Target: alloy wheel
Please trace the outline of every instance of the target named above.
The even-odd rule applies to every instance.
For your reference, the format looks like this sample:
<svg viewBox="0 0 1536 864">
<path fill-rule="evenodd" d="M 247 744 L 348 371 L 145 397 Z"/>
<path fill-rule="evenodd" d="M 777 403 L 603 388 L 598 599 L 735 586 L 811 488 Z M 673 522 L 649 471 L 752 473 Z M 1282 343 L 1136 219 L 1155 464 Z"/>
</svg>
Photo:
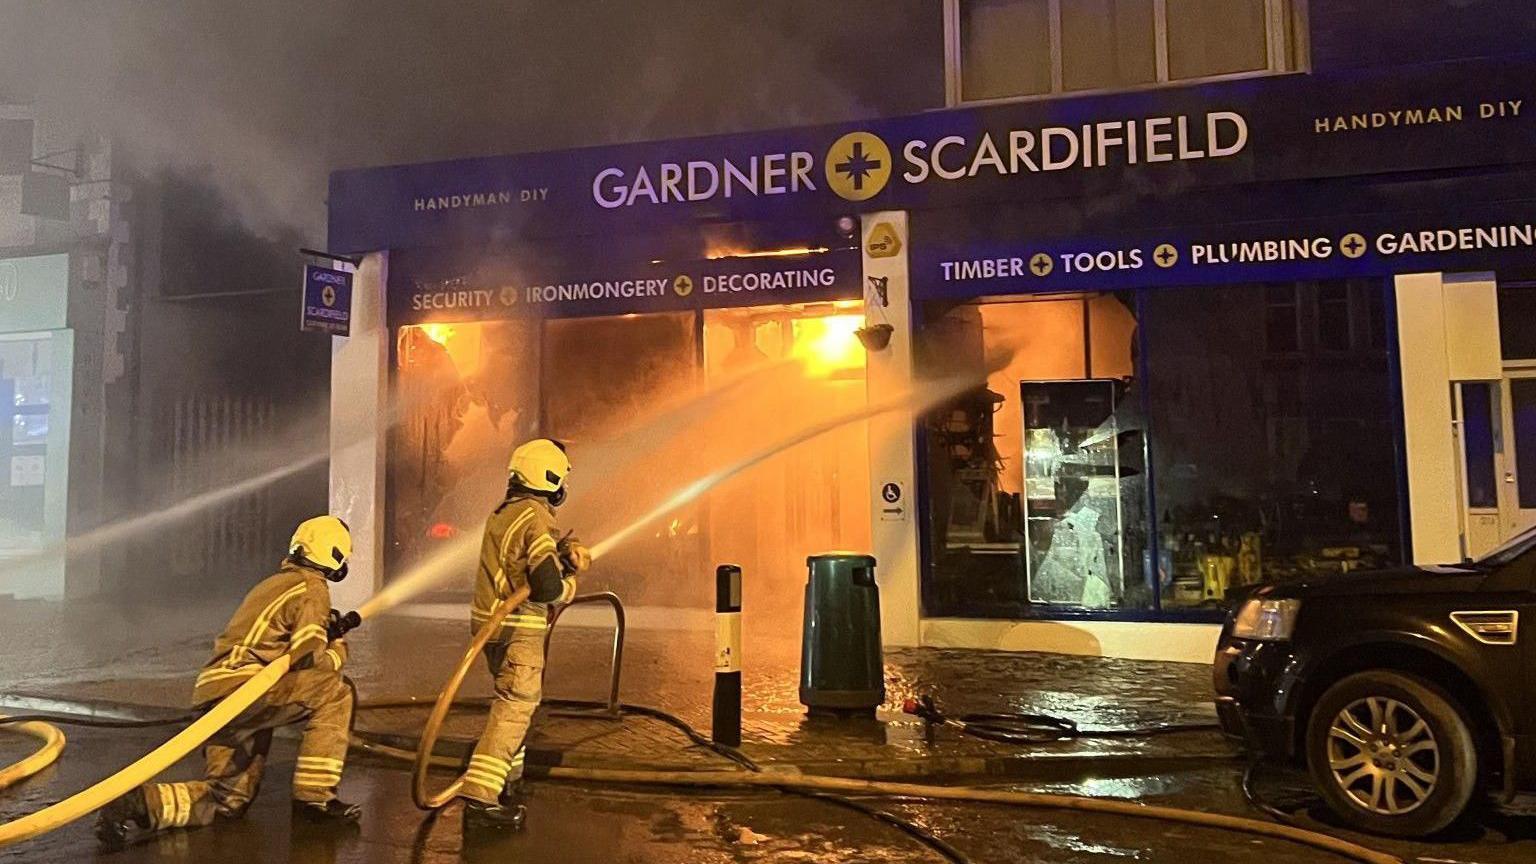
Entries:
<svg viewBox="0 0 1536 864">
<path fill-rule="evenodd" d="M 1351 702 L 1336 715 L 1328 731 L 1328 762 L 1334 781 L 1359 806 L 1375 814 L 1396 816 L 1411 812 L 1424 804 L 1436 788 L 1441 766 L 1440 750 L 1434 735 L 1424 718 L 1411 706 L 1401 701 L 1383 696 L 1371 696 Z"/>
</svg>

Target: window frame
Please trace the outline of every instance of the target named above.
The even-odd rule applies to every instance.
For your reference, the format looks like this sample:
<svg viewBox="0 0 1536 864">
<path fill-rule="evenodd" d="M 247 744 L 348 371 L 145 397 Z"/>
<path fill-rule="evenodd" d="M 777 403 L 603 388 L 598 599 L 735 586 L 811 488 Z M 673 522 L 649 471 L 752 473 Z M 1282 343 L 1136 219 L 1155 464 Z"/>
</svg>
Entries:
<svg viewBox="0 0 1536 864">
<path fill-rule="evenodd" d="M 1304 335 L 1305 331 L 1302 318 L 1303 307 L 1302 284 L 1295 282 L 1274 282 L 1265 284 L 1264 305 L 1264 354 L 1273 357 L 1297 356 L 1305 349 Z M 1294 342 L 1290 347 L 1278 348 L 1271 343 L 1269 328 L 1271 309 L 1289 309 L 1294 338 Z M 1271 298 L 1271 291 L 1284 287 L 1289 291 L 1291 303 L 1276 303 Z"/>
<path fill-rule="evenodd" d="M 1048 36 L 1051 70 L 1050 92 L 966 100 L 963 93 L 961 26 L 961 4 L 966 0 L 944 0 L 943 9 L 945 36 L 945 79 L 947 107 L 978 106 L 1055 98 L 1154 89 L 1213 81 L 1239 80 L 1302 71 L 1304 55 L 1300 35 L 1305 32 L 1305 0 L 1265 0 L 1267 66 L 1263 69 L 1201 77 L 1169 79 L 1167 0 L 1152 0 L 1156 81 L 1126 87 L 1065 90 L 1062 38 L 1062 4 L 1072 0 L 1048 0 Z"/>
<path fill-rule="evenodd" d="M 1360 346 L 1359 332 L 1356 326 L 1356 305 L 1354 283 L 1348 280 L 1321 280 L 1313 286 L 1313 294 L 1315 342 L 1317 350 L 1322 353 L 1343 354 L 1358 350 Z M 1344 334 L 1343 345 L 1329 345 L 1324 337 L 1325 329 L 1325 319 L 1338 320 L 1327 315 L 1330 305 L 1341 305 Z M 1326 300 L 1323 294 L 1330 286 L 1342 290 L 1342 298 L 1338 300 Z"/>
</svg>

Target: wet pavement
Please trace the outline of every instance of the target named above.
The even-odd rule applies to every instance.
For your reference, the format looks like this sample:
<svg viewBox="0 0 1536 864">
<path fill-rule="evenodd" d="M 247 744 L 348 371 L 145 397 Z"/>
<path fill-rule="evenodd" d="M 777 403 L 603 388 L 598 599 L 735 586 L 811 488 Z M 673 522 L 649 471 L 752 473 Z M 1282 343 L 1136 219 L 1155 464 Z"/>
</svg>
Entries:
<svg viewBox="0 0 1536 864">
<path fill-rule="evenodd" d="M 902 698 L 928 692 L 956 711 L 1039 711 L 1074 717 L 1090 728 L 1131 727 L 1210 718 L 1209 667 L 1034 654 L 899 649 L 887 653 L 887 701 L 873 721 L 807 721 L 797 699 L 798 648 L 793 637 L 749 620 L 744 675 L 746 752 L 772 766 L 819 773 L 894 777 L 1108 797 L 1254 816 L 1241 795 L 1241 763 L 1219 736 L 1201 733 L 1125 741 L 1076 741 L 1022 748 L 932 730 L 898 710 Z M 86 822 L 1 852 L 0 861 L 452 862 L 533 859 L 580 862 L 932 861 L 935 854 L 889 826 L 829 804 L 770 792 L 639 790 L 544 781 L 537 784 L 528 834 L 465 847 L 456 808 L 431 821 L 410 805 L 407 774 L 396 764 L 358 755 L 349 767 L 343 793 L 368 807 L 363 823 L 352 831 L 330 833 L 289 826 L 287 785 L 294 744 L 287 736 L 278 740 L 266 789 L 244 821 L 160 837 L 120 853 L 99 854 Z M 171 613 L 148 609 L 121 613 L 115 622 L 97 623 L 83 610 L 0 602 L 0 687 L 13 703 L 18 693 L 75 704 L 181 707 L 222 609 Z M 886 806 L 944 838 L 976 862 L 1307 862 L 1339 859 L 1278 841 L 1134 819 L 982 805 L 897 802 Z M 707 730 L 713 632 L 697 625 L 709 616 L 641 612 L 625 646 L 623 699 L 664 708 Z M 468 640 L 464 622 L 390 616 L 367 624 L 353 639 L 352 673 L 366 700 L 432 695 Z M 669 726 L 640 718 L 613 721 L 541 717 L 531 760 L 579 766 L 719 768 L 718 757 L 696 748 Z M 84 787 L 163 741 L 168 731 L 69 730 L 70 744 L 59 766 L 0 796 L 0 821 L 26 813 Z M 1536 859 L 1536 816 L 1500 811 L 1433 843 L 1409 844 L 1354 838 L 1414 861 L 1502 864 Z M 608 637 L 601 615 L 573 614 L 555 635 L 546 687 L 552 697 L 598 699 L 606 692 Z M 1335 833 L 1297 777 L 1270 770 L 1259 786 L 1308 825 Z M 365 712 L 360 727 L 408 736 L 420 728 L 422 709 Z M 470 710 L 453 716 L 446 736 L 463 744 L 478 732 L 482 717 Z M 0 735 L 0 765 L 26 754 L 29 740 Z M 484 696 L 489 676 L 477 668 L 464 692 Z M 196 758 L 185 761 L 171 774 L 196 776 Z M 93 639 L 60 641 L 56 634 L 81 632 Z"/>
<path fill-rule="evenodd" d="M 745 626 L 743 750 L 764 764 L 789 764 L 811 773 L 885 777 L 980 775 L 1037 777 L 1049 761 L 1055 773 L 1081 770 L 1080 762 L 1131 757 L 1166 762 L 1236 758 L 1235 749 L 1212 733 L 1137 739 L 1087 739 L 1023 748 L 962 736 L 901 712 L 902 700 L 926 693 L 951 712 L 1037 712 L 1072 717 L 1086 730 L 1214 721 L 1208 666 L 1043 654 L 899 648 L 886 652 L 886 700 L 873 721 L 808 719 L 798 700 L 798 621 L 790 633 L 776 620 L 749 617 Z M 70 662 L 43 669 L 23 656 L 0 654 L 0 680 L 13 681 L 0 692 L 16 706 L 16 697 L 183 708 L 192 672 L 204 661 L 209 637 L 188 637 L 183 627 L 202 618 L 165 622 L 151 609 L 134 614 L 136 635 L 102 641 L 116 656 L 97 659 L 70 654 Z M 710 617 L 685 610 L 633 610 L 622 662 L 622 700 L 668 710 L 700 728 L 709 729 L 714 637 Z M 365 702 L 413 697 L 432 699 L 465 647 L 469 628 L 459 617 L 417 618 L 394 615 L 369 622 L 353 635 L 349 672 Z M 590 607 L 569 611 L 553 637 L 546 682 L 548 697 L 599 701 L 607 696 L 611 631 L 606 611 Z M 629 753 L 653 764 L 677 751 L 671 733 L 634 725 L 600 734 L 545 725 L 535 745 L 568 751 L 579 742 L 590 757 L 606 762 Z M 408 732 L 420 727 L 420 711 L 371 714 L 368 728 Z M 487 696 L 490 677 L 477 667 L 466 682 L 463 696 Z M 449 727 L 447 737 L 472 738 L 479 728 L 468 718 Z"/>
<path fill-rule="evenodd" d="M 410 804 L 406 771 L 368 760 L 353 760 L 343 785 L 343 795 L 366 806 L 363 822 L 354 829 L 324 830 L 290 823 L 287 789 L 294 744 L 279 740 L 264 789 L 245 819 L 197 831 L 168 833 L 116 853 L 98 850 L 87 819 L 21 846 L 0 850 L 0 862 L 201 862 L 329 864 L 333 862 L 466 862 L 524 860 L 575 862 L 919 862 L 939 859 L 889 826 L 824 803 L 773 793 L 648 791 L 546 781 L 535 784 L 527 833 L 464 844 L 457 807 L 430 821 Z M 1147 862 L 1173 864 L 1204 861 L 1262 864 L 1278 861 L 1327 862 L 1341 859 L 1283 842 L 1212 830 L 1095 815 L 986 806 L 903 802 L 885 806 L 954 845 L 975 862 Z M 1115 797 L 1221 812 L 1245 813 L 1236 766 L 1208 766 L 1154 777 L 1088 778 L 1069 783 L 1011 784 L 994 787 Z M 0 796 L 0 821 L 16 817 L 80 788 L 160 740 L 154 733 L 72 730 L 69 754 L 56 768 Z M 1536 816 L 1496 815 L 1478 827 L 1439 843 L 1403 843 L 1353 838 L 1413 861 L 1512 864 L 1536 857 Z M 0 760 L 11 762 L 24 751 L 17 740 L 0 738 Z M 189 759 L 169 774 L 193 776 L 199 766 Z"/>
</svg>

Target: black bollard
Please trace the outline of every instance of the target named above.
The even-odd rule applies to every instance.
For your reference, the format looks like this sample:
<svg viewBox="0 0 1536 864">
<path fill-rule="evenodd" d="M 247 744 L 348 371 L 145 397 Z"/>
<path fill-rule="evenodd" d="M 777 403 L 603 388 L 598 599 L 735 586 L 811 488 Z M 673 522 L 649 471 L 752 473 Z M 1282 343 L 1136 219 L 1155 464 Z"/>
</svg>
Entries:
<svg viewBox="0 0 1536 864">
<path fill-rule="evenodd" d="M 716 743 L 734 747 L 741 745 L 741 570 L 739 566 L 726 564 L 716 567 L 716 640 L 715 677 L 712 707 L 712 738 Z"/>
</svg>

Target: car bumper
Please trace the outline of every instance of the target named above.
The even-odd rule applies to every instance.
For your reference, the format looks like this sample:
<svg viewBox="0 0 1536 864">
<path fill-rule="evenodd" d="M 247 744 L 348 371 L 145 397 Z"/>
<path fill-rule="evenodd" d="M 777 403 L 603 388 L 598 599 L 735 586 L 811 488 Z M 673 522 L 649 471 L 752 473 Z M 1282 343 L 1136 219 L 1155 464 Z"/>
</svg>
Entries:
<svg viewBox="0 0 1536 864">
<path fill-rule="evenodd" d="M 1300 683 L 1293 655 L 1286 644 L 1250 642 L 1228 638 L 1223 639 L 1215 658 L 1213 670 L 1218 718 L 1224 732 L 1250 749 L 1272 758 L 1288 759 L 1296 756 L 1296 731 L 1293 702 Z"/>
</svg>

